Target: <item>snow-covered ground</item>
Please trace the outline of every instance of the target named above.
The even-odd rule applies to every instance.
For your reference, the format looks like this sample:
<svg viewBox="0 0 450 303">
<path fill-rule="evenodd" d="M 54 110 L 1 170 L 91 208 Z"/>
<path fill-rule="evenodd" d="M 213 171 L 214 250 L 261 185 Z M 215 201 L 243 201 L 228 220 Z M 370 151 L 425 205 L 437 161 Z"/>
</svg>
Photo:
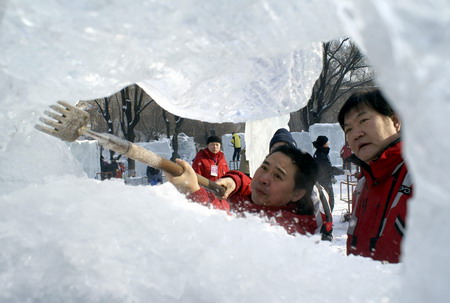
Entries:
<svg viewBox="0 0 450 303">
<path fill-rule="evenodd" d="M 1 196 L 0 229 L 2 248 L 0 262 L 0 302 L 148 302 L 265 302 L 294 301 L 347 302 L 381 301 L 385 298 L 394 298 L 398 292 L 402 265 L 386 265 L 363 258 L 345 256 L 344 243 L 346 223 L 338 222 L 339 208 L 346 205 L 338 201 L 335 213 L 335 242 L 320 241 L 319 237 L 290 236 L 280 227 L 270 225 L 255 217 L 234 218 L 221 211 L 213 210 L 188 201 L 168 183 L 157 186 L 126 186 L 120 178 L 103 181 L 68 176 L 48 179 L 38 185 L 32 184 L 10 194 Z M 362 286 L 355 290 L 351 288 L 356 285 Z"/>
</svg>

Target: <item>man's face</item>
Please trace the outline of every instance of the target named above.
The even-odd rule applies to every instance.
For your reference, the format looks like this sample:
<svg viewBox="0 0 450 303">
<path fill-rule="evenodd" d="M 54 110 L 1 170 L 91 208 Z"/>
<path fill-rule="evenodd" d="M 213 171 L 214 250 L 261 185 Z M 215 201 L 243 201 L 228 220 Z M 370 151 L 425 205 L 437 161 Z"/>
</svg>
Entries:
<svg viewBox="0 0 450 303">
<path fill-rule="evenodd" d="M 357 157 L 368 163 L 376 158 L 379 153 L 383 150 L 392 142 L 399 137 L 399 134 L 401 125 L 399 119 L 395 116 L 392 118 L 382 115 L 366 105 L 361 108 L 355 108 L 351 110 L 345 115 L 344 122 L 344 131 L 350 147 Z"/>
<path fill-rule="evenodd" d="M 289 157 L 280 152 L 275 152 L 267 157 L 256 171 L 252 180 L 251 185 L 252 192 L 251 196 L 254 203 L 258 205 L 271 206 L 282 206 L 292 201 L 297 201 L 304 195 L 305 191 L 295 189 L 295 183 L 294 179 L 297 168 Z"/>
<path fill-rule="evenodd" d="M 217 142 L 210 142 L 207 146 L 208 149 L 211 153 L 216 154 L 220 151 L 220 146 L 221 144 Z"/>
</svg>

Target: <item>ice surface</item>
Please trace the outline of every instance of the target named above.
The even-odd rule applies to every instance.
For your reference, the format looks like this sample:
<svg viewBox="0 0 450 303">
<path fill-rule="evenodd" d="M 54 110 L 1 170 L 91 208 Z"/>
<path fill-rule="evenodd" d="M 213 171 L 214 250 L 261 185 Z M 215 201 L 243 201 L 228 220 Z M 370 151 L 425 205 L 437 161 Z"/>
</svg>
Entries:
<svg viewBox="0 0 450 303">
<path fill-rule="evenodd" d="M 184 160 L 190 163 L 194 158 L 196 154 L 196 148 L 194 140 L 194 138 L 187 135 L 181 132 L 178 136 L 178 145 L 179 143 L 178 149 L 179 157 Z"/>
<path fill-rule="evenodd" d="M 255 172 L 269 152 L 269 147 L 270 141 L 276 131 L 280 128 L 285 128 L 289 130 L 288 124 L 289 120 L 289 114 L 283 115 L 265 119 L 247 122 L 245 132 L 247 140 L 247 144 L 246 157 L 249 162 L 249 166 L 250 176 L 253 176 Z"/>
<path fill-rule="evenodd" d="M 450 185 L 446 172 L 450 167 L 450 158 L 447 151 L 450 147 L 450 141 L 440 139 L 446 136 L 450 111 L 450 88 L 446 83 L 450 73 L 450 60 L 448 60 L 448 50 L 450 43 L 450 34 L 447 29 L 450 25 L 450 3 L 444 0 L 438 1 L 382 1 L 346 1 L 346 7 L 340 11 L 349 33 L 364 50 L 377 71 L 378 79 L 386 94 L 401 114 L 403 121 L 403 136 L 405 140 L 406 158 L 414 177 L 415 196 L 409 208 L 408 229 L 408 236 L 404 244 L 405 277 L 402 282 L 404 294 L 401 302 L 445 301 L 450 291 L 447 287 L 450 273 L 450 265 L 436 261 L 450 254 L 450 247 L 443 244 L 450 242 L 450 234 L 441 232 L 440 222 L 450 215 L 450 207 L 446 193 Z M 420 281 L 425 272 L 438 279 L 431 285 Z"/>
<path fill-rule="evenodd" d="M 17 0 L 0 2 L 0 87 L 3 93 L 0 103 L 1 217 L 0 302 L 40 301 L 45 302 L 142 302 L 150 300 L 162 302 L 187 301 L 304 301 L 337 302 L 446 302 L 449 296 L 450 265 L 445 261 L 450 253 L 450 234 L 445 230 L 450 211 L 447 194 L 450 144 L 446 137 L 450 112 L 450 99 L 448 50 L 450 46 L 450 3 L 445 0 L 419 0 L 273 1 L 242 0 L 237 4 L 227 1 L 152 1 L 126 2 L 115 0 L 84 1 Z M 349 34 L 365 52 L 374 66 L 382 88 L 402 116 L 407 161 L 414 176 L 415 196 L 409 208 L 408 229 L 402 265 L 385 265 L 362 258 L 344 257 L 311 239 L 287 236 L 279 229 L 262 224 L 256 219 L 238 220 L 185 201 L 170 185 L 151 187 L 129 187 L 114 181 L 99 182 L 88 178 L 64 142 L 36 131 L 33 126 L 46 106 L 62 98 L 70 102 L 108 96 L 128 84 L 138 82 L 165 108 L 183 116 L 217 122 L 253 121 L 286 114 L 303 106 L 320 69 L 320 41 L 325 41 Z M 252 135 L 246 132 L 248 146 L 266 147 L 278 124 L 255 122 Z"/>
<path fill-rule="evenodd" d="M 171 147 L 170 139 L 164 138 L 161 139 L 157 141 L 144 142 L 140 142 L 136 143 L 138 145 L 158 155 L 163 158 L 170 159 L 173 151 Z M 147 165 L 136 161 L 135 165 L 136 167 L 136 176 L 146 176 L 146 173 Z"/>
<path fill-rule="evenodd" d="M 78 161 L 80 163 L 83 170 L 89 178 L 97 178 L 97 173 L 101 173 L 100 164 L 100 146 L 97 141 L 93 140 L 78 140 L 73 142 L 69 143 L 69 149 L 72 154 Z"/>
</svg>

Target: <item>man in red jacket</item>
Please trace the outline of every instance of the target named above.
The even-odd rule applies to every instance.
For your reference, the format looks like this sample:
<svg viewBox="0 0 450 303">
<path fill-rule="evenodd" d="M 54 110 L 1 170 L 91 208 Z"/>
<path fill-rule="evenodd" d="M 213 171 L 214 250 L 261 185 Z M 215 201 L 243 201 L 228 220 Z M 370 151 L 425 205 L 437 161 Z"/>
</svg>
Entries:
<svg viewBox="0 0 450 303">
<path fill-rule="evenodd" d="M 348 158 L 352 155 L 352 152 L 350 146 L 349 147 L 347 140 L 344 145 L 342 147 L 340 153 L 340 157 L 341 157 L 343 162 L 342 169 L 351 171 L 351 162 Z"/>
<path fill-rule="evenodd" d="M 176 177 L 167 174 L 169 181 L 176 186 L 179 191 L 187 194 L 188 198 L 196 202 L 222 209 L 239 216 L 243 216 L 247 213 L 252 213 L 265 217 L 271 222 L 275 222 L 285 228 L 289 234 L 312 234 L 316 231 L 317 227 L 311 193 L 317 177 L 317 168 L 313 158 L 308 154 L 289 146 L 281 146 L 269 154 L 255 173 L 253 179 L 238 171 L 231 171 L 222 178 L 216 182 L 226 188 L 224 199 L 218 199 L 214 195 L 198 185 L 195 173 L 191 167 L 184 161 L 177 158 L 177 162 L 185 169 L 183 175 Z"/>
<path fill-rule="evenodd" d="M 382 96 L 379 90 L 354 94 L 348 99 L 339 112 L 338 120 L 345 133 L 346 138 L 354 154 L 350 159 L 360 166 L 363 176 L 359 181 L 353 196 L 353 208 L 348 230 L 347 249 L 347 254 L 359 255 L 382 261 L 393 263 L 399 262 L 401 253 L 401 243 L 405 234 L 406 224 L 407 204 L 412 195 L 412 182 L 406 165 L 402 157 L 402 145 L 400 137 L 401 122 L 398 116 Z"/>
<path fill-rule="evenodd" d="M 210 180 L 215 181 L 222 177 L 225 173 L 229 171 L 226 159 L 224 153 L 220 151 L 222 142 L 220 138 L 216 136 L 210 136 L 207 140 L 207 147 L 199 151 L 193 161 L 192 166 L 195 172 L 201 175 Z"/>
</svg>

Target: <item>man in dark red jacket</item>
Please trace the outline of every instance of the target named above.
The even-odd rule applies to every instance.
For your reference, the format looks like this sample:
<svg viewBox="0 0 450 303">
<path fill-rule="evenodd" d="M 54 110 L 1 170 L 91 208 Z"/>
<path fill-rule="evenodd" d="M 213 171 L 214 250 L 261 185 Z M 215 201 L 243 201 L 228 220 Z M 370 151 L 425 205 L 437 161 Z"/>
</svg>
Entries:
<svg viewBox="0 0 450 303">
<path fill-rule="evenodd" d="M 342 159 L 343 163 L 342 167 L 344 170 L 348 170 L 351 171 L 351 162 L 348 158 L 352 155 L 352 152 L 350 146 L 349 147 L 347 140 L 344 145 L 342 147 L 340 152 L 340 156 Z"/>
<path fill-rule="evenodd" d="M 216 136 L 210 136 L 207 140 L 207 147 L 199 151 L 193 161 L 192 166 L 195 172 L 201 175 L 210 180 L 215 181 L 222 177 L 225 173 L 229 171 L 226 159 L 224 153 L 220 151 L 222 143 L 220 138 Z"/>
<path fill-rule="evenodd" d="M 345 133 L 346 138 L 354 154 L 351 157 L 352 161 L 360 166 L 363 176 L 359 181 L 353 196 L 353 209 L 348 231 L 347 248 L 347 254 L 359 255 L 382 261 L 393 263 L 399 262 L 401 253 L 401 243 L 405 233 L 406 225 L 407 204 L 412 195 L 412 182 L 401 153 L 402 147 L 400 137 L 401 122 L 397 115 L 378 90 L 369 92 L 354 94 L 348 99 L 339 112 L 338 120 Z"/>
<path fill-rule="evenodd" d="M 195 173 L 191 167 L 184 161 L 177 159 L 177 163 L 183 166 L 184 170 L 183 176 L 175 177 L 167 174 L 169 181 L 177 187 L 179 191 L 188 194 L 188 198 L 196 202 L 222 209 L 239 216 L 245 216 L 245 213 L 252 213 L 265 217 L 271 222 L 275 222 L 286 229 L 289 234 L 312 234 L 316 231 L 317 227 L 311 193 L 317 177 L 317 166 L 310 155 L 290 146 L 281 146 L 269 154 L 255 173 L 253 179 L 238 171 L 231 171 L 216 182 L 226 188 L 224 199 L 218 199 L 214 195 L 198 185 Z"/>
</svg>

